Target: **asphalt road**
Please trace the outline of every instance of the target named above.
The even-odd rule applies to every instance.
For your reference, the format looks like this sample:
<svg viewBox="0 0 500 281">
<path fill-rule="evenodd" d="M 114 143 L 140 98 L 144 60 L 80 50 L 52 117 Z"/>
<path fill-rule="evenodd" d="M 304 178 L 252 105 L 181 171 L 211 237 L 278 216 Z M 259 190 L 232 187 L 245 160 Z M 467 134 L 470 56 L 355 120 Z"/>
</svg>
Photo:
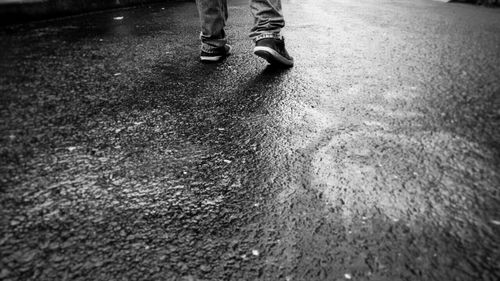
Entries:
<svg viewBox="0 0 500 281">
<path fill-rule="evenodd" d="M 500 9 L 422 0 L 299 0 L 283 0 L 287 26 L 284 33 L 289 51 L 295 59 L 295 67 L 287 70 L 274 69 L 250 53 L 253 47 L 247 36 L 252 20 L 245 0 L 230 1 L 228 35 L 235 52 L 221 64 L 200 64 L 198 15 L 193 2 L 155 5 L 0 28 L 0 165 L 0 280 L 438 280 L 499 280 L 500 274 Z"/>
</svg>

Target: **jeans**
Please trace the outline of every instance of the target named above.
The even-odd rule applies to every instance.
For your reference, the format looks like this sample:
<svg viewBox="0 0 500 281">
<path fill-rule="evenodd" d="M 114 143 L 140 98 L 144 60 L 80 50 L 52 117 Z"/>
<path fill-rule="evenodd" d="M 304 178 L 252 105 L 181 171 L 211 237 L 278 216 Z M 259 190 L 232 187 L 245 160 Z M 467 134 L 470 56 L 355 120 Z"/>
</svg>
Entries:
<svg viewBox="0 0 500 281">
<path fill-rule="evenodd" d="M 217 48 L 224 46 L 227 42 L 226 35 L 224 29 L 228 17 L 227 0 L 196 0 L 201 24 L 201 34 L 202 50 L 206 52 L 210 52 Z M 254 19 L 254 25 L 250 32 L 250 38 L 256 41 L 263 37 L 275 36 L 279 37 L 281 29 L 285 26 L 284 18 L 282 13 L 281 0 L 250 0 L 250 9 Z"/>
</svg>

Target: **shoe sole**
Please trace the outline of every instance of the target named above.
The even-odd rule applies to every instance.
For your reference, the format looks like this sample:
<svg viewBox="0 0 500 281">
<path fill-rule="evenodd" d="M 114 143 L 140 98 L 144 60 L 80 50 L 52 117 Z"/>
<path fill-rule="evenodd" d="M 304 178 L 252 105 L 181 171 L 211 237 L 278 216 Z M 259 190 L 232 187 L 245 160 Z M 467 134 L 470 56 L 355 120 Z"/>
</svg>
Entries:
<svg viewBox="0 0 500 281">
<path fill-rule="evenodd" d="M 226 54 L 225 55 L 213 56 L 200 56 L 201 61 L 208 62 L 215 62 L 219 61 L 228 56 L 231 54 L 232 47 L 229 45 L 227 45 L 229 48 Z"/>
<path fill-rule="evenodd" d="M 254 54 L 262 58 L 263 58 L 267 61 L 272 65 L 281 65 L 289 67 L 293 66 L 293 60 L 290 60 L 286 58 L 277 52 L 273 49 L 269 47 L 258 46 L 254 48 Z"/>
<path fill-rule="evenodd" d="M 216 62 L 222 59 L 224 57 L 222 56 L 200 56 L 201 61 L 212 62 Z"/>
</svg>

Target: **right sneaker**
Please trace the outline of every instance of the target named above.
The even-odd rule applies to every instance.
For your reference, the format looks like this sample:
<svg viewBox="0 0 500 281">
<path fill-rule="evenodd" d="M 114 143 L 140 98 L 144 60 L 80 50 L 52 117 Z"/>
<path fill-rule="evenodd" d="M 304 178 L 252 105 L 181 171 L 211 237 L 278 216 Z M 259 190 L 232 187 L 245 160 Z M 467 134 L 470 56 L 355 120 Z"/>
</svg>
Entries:
<svg viewBox="0 0 500 281">
<path fill-rule="evenodd" d="M 229 45 L 227 44 L 222 47 L 216 48 L 208 52 L 202 50 L 200 56 L 201 61 L 204 62 L 216 62 L 220 61 L 230 55 L 231 49 L 233 48 Z"/>
<path fill-rule="evenodd" d="M 265 59 L 272 65 L 284 67 L 292 67 L 294 63 L 293 59 L 288 53 L 285 48 L 284 38 L 264 38 L 257 41 L 254 50 L 254 54 Z"/>
</svg>

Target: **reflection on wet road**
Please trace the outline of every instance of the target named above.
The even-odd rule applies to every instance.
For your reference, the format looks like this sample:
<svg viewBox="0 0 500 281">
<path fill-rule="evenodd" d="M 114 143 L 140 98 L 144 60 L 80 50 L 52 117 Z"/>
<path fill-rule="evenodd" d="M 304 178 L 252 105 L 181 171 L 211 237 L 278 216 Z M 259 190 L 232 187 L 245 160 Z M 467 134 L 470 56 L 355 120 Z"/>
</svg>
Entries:
<svg viewBox="0 0 500 281">
<path fill-rule="evenodd" d="M 290 53 L 295 57 L 296 67 L 286 70 L 273 69 L 251 54 L 252 44 L 246 37 L 252 23 L 246 1 L 231 1 L 228 35 L 235 51 L 223 64 L 207 65 L 199 63 L 198 20 L 194 2 L 151 5 L 0 29 L 1 144 L 0 279 L 13 280 L 496 280 L 500 275 L 500 210 L 499 177 L 500 10 L 467 5 L 425 1 L 323 0 L 283 1 L 287 23 L 284 33 Z"/>
</svg>

